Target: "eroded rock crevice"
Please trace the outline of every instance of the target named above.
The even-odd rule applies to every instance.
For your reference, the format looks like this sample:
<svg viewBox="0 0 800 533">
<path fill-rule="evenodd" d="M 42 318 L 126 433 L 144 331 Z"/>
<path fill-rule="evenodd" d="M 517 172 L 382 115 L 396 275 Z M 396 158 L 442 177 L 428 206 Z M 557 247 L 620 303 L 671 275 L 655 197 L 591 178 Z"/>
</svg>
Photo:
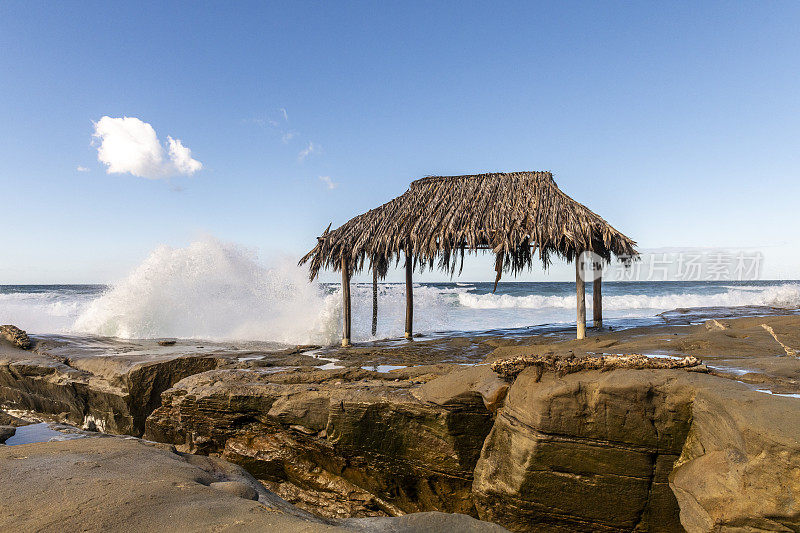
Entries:
<svg viewBox="0 0 800 533">
<path fill-rule="evenodd" d="M 572 374 L 561 379 L 541 375 L 532 368 L 521 373 L 510 390 L 506 401 L 485 443 L 475 473 L 474 492 L 480 516 L 516 531 L 546 530 L 559 531 L 681 531 L 678 504 L 669 487 L 668 477 L 686 439 L 691 423 L 691 389 L 674 385 L 669 372 L 648 370 L 620 372 Z"/>
<path fill-rule="evenodd" d="M 393 515 L 430 510 L 477 515 L 471 492 L 473 472 L 484 441 L 494 420 L 479 393 L 464 397 L 446 406 L 421 401 L 409 393 L 410 382 L 368 372 L 307 372 L 307 383 L 297 383 L 295 377 L 282 384 L 280 375 L 262 376 L 239 372 L 220 370 L 199 374 L 183 380 L 163 395 L 163 404 L 147 421 L 146 437 L 176 444 L 189 451 L 219 455 L 244 467 L 294 504 L 332 517 Z"/>
</svg>

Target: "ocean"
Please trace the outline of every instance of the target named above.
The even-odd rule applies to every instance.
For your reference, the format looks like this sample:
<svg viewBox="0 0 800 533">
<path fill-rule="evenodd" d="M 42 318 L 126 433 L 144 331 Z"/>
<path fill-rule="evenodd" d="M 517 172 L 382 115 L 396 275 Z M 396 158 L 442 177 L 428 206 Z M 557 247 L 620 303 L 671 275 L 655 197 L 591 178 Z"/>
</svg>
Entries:
<svg viewBox="0 0 800 533">
<path fill-rule="evenodd" d="M 341 307 L 340 288 L 337 284 L 310 284 L 299 274 L 287 275 L 287 271 L 265 269 L 260 275 L 235 276 L 224 271 L 212 279 L 198 271 L 194 277 L 168 270 L 137 273 L 116 285 L 0 285 L 0 323 L 17 325 L 32 334 L 85 335 L 125 338 L 187 338 L 241 341 L 270 341 L 285 344 L 332 344 L 339 341 L 341 329 Z M 575 324 L 574 284 L 566 282 L 501 282 L 494 294 L 491 283 L 450 282 L 414 284 L 415 332 L 424 336 L 459 335 L 563 329 Z M 700 320 L 705 317 L 794 312 L 800 307 L 800 281 L 608 282 L 603 284 L 605 324 L 617 328 L 661 323 Z M 354 340 L 361 341 L 400 337 L 403 332 L 405 303 L 403 283 L 379 283 L 378 327 L 376 337 L 371 335 L 372 291 L 371 283 L 355 283 L 352 288 Z M 591 283 L 587 287 L 587 317 L 591 326 Z"/>
</svg>

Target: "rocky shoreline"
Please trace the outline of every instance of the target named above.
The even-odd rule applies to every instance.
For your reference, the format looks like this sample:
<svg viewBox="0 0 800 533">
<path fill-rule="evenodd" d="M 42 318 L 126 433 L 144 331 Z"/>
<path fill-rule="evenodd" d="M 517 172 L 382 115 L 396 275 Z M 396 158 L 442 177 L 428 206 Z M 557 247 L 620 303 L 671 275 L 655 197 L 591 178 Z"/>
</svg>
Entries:
<svg viewBox="0 0 800 533">
<path fill-rule="evenodd" d="M 379 521 L 415 518 L 418 530 L 452 526 L 477 530 L 499 526 L 514 531 L 795 531 L 800 529 L 800 504 L 793 497 L 800 489 L 800 362 L 791 352 L 800 349 L 800 316 L 776 316 L 707 321 L 700 325 L 655 327 L 596 333 L 579 342 L 548 334 L 519 338 L 446 339 L 349 349 L 249 350 L 144 341 L 127 345 L 99 340 L 95 350 L 75 349 L 68 340 L 33 336 L 29 350 L 0 339 L 0 407 L 17 418 L 65 422 L 87 429 L 154 440 L 178 458 L 201 457 L 243 467 L 264 490 L 302 520 L 333 527 L 401 528 Z M 57 443 L 61 446 L 103 446 L 112 439 L 86 439 L 99 444 Z"/>
<path fill-rule="evenodd" d="M 82 437 L 63 441 L 0 447 L 0 474 L 5 482 L 0 484 L 3 512 L 0 516 L 0 529 L 7 531 L 233 531 L 240 532 L 293 531 L 309 533 L 398 532 L 428 531 L 501 533 L 505 529 L 467 516 L 432 512 L 400 517 L 369 519 L 326 520 L 297 509 L 272 493 L 242 468 L 217 458 L 176 452 L 172 447 L 131 437 L 125 438 L 84 432 Z M 22 483 L 7 482 L 10 480 L 26 480 Z"/>
</svg>

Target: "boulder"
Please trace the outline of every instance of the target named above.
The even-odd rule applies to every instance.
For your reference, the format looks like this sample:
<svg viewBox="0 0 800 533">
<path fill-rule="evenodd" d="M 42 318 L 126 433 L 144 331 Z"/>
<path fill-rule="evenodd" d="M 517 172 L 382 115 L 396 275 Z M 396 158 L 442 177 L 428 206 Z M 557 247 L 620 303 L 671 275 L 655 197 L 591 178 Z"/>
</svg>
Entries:
<svg viewBox="0 0 800 533">
<path fill-rule="evenodd" d="M 708 383 L 698 386 L 692 404 L 692 421 L 684 446 L 670 476 L 670 485 L 679 505 L 681 523 L 689 532 L 800 531 L 800 502 L 797 497 L 800 492 L 800 399 L 766 394 L 741 384 L 728 382 L 724 386 Z"/>
<path fill-rule="evenodd" d="M 479 395 L 487 409 L 494 413 L 503 405 L 509 386 L 508 382 L 504 380 L 486 364 L 470 366 L 455 369 L 439 377 L 412 389 L 411 393 L 420 400 L 440 405 L 451 405 L 463 401 L 472 401 Z"/>
<path fill-rule="evenodd" d="M 540 375 L 534 366 L 519 373 L 485 443 L 475 471 L 474 492 L 480 516 L 516 531 L 620 531 L 625 530 L 680 531 L 677 502 L 668 485 L 668 477 L 689 431 L 692 388 L 680 383 L 679 372 L 659 370 L 618 370 L 609 372 L 587 371 L 558 378 L 551 374 Z"/>
<path fill-rule="evenodd" d="M 26 332 L 13 325 L 0 325 L 0 337 L 3 338 L 9 342 L 14 346 L 21 349 L 29 349 L 32 345 L 31 341 Z"/>
<path fill-rule="evenodd" d="M 480 519 L 499 523 L 514 531 L 796 531 L 800 526 L 800 501 L 793 497 L 800 492 L 800 399 L 767 394 L 742 383 L 707 375 L 675 370 L 616 370 L 609 372 L 588 371 L 560 377 L 545 373 L 540 380 L 535 368 L 528 368 L 518 375 L 484 445 L 475 472 L 473 488 Z"/>
<path fill-rule="evenodd" d="M 0 425 L 0 444 L 4 443 L 16 433 L 16 427 L 12 426 L 8 426 Z"/>
<path fill-rule="evenodd" d="M 262 374 L 232 370 L 217 370 L 191 376 L 179 382 L 162 395 L 163 403 L 147 420 L 146 438 L 175 444 L 190 452 L 217 454 L 243 467 L 291 502 L 331 517 L 396 515 L 427 510 L 476 514 L 471 492 L 473 469 L 493 419 L 480 393 L 460 394 L 441 404 L 422 401 L 409 392 L 425 369 L 417 368 L 415 377 L 400 373 L 384 374 L 362 370 L 321 371 Z"/>
</svg>

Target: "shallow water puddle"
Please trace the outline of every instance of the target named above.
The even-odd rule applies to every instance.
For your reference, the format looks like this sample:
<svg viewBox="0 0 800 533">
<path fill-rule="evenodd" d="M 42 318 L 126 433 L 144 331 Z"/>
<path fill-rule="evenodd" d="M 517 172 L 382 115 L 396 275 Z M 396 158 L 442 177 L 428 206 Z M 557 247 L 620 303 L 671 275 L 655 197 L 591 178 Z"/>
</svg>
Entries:
<svg viewBox="0 0 800 533">
<path fill-rule="evenodd" d="M 800 393 L 776 393 L 770 390 L 766 389 L 755 389 L 756 392 L 759 392 L 771 395 L 785 397 L 795 398 L 800 399 Z"/>
<path fill-rule="evenodd" d="M 721 365 L 707 365 L 709 369 L 716 371 L 725 372 L 740 376 L 750 373 L 760 373 L 756 371 L 740 368 Z"/>
<path fill-rule="evenodd" d="M 84 435 L 75 433 L 71 434 L 67 433 L 63 433 L 52 429 L 48 423 L 39 423 L 18 427 L 14 435 L 4 443 L 9 446 L 45 442 L 70 440 L 84 437 Z"/>
<path fill-rule="evenodd" d="M 251 373 L 262 374 L 266 375 L 280 373 L 291 369 L 296 367 L 254 367 L 250 368 L 237 368 L 229 370 L 232 372 Z"/>
<path fill-rule="evenodd" d="M 681 356 L 670 355 L 668 354 L 644 353 L 646 354 L 641 354 L 649 358 L 669 359 L 678 360 L 682 360 L 685 358 Z"/>
<path fill-rule="evenodd" d="M 361 368 L 365 370 L 382 373 L 387 373 L 396 370 L 407 368 L 407 365 L 371 365 L 369 366 L 362 366 Z"/>
<path fill-rule="evenodd" d="M 327 363 L 315 367 L 316 369 L 325 370 L 330 370 L 341 369 L 345 366 L 335 364 L 341 360 L 334 358 L 320 356 L 320 350 L 315 349 L 311 350 L 303 352 L 302 351 L 303 355 L 307 355 L 319 360 L 323 361 L 327 361 Z"/>
<path fill-rule="evenodd" d="M 344 368 L 344 366 L 335 364 L 339 360 L 334 360 L 334 361 L 315 367 L 315 368 L 323 370 L 331 370 L 340 369 Z"/>
</svg>

